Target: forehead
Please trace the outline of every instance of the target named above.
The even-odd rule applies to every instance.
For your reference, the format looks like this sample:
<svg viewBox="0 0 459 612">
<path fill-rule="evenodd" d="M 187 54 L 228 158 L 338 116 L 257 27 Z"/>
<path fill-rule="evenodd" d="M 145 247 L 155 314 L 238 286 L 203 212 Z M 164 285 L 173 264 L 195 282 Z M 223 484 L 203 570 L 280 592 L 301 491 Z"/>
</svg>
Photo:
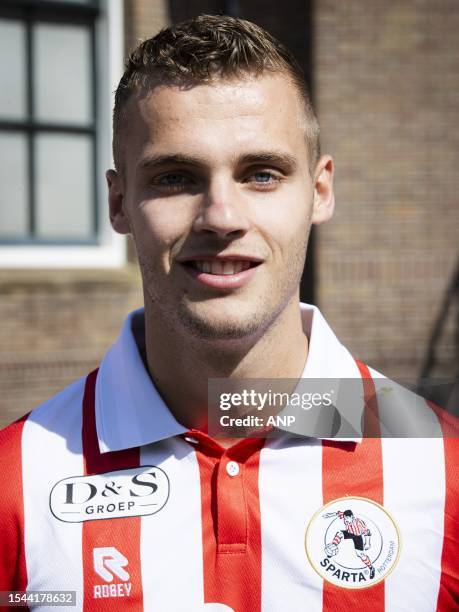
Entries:
<svg viewBox="0 0 459 612">
<path fill-rule="evenodd" d="M 307 164 L 307 152 L 304 129 L 304 113 L 301 99 L 295 86 L 287 76 L 275 73 L 258 76 L 252 75 L 243 78 L 217 79 L 211 82 L 190 87 L 182 87 L 175 85 L 157 85 L 150 89 L 144 89 L 133 95 L 128 101 L 126 110 L 127 126 L 124 136 L 124 147 L 128 166 L 136 165 L 141 159 L 152 154 L 173 154 L 177 153 L 206 155 L 215 162 L 228 160 L 253 148 L 282 149 Z"/>
</svg>

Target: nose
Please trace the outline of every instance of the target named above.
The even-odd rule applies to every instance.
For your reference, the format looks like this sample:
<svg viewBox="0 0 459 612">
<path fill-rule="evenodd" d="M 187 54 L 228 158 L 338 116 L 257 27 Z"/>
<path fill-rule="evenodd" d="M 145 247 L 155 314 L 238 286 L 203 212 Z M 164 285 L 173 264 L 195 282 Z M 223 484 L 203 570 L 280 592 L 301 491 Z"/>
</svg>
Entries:
<svg viewBox="0 0 459 612">
<path fill-rule="evenodd" d="M 194 230 L 199 233 L 213 233 L 223 238 L 234 237 L 238 237 L 246 233 L 250 227 L 247 204 L 236 183 L 229 177 L 221 177 L 210 182 L 203 195 L 202 202 L 194 222 Z"/>
</svg>

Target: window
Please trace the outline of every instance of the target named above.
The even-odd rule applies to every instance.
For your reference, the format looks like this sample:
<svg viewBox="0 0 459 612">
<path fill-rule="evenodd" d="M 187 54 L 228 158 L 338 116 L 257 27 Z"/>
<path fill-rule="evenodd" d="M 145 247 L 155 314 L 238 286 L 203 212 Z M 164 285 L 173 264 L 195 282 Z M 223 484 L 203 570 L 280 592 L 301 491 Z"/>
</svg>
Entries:
<svg viewBox="0 0 459 612">
<path fill-rule="evenodd" d="M 122 51 L 121 0 L 84 0 L 62 1 L 0 0 L 0 160 L 0 266 L 46 266 L 119 265 L 123 257 L 121 244 L 109 230 L 105 217 L 104 170 L 111 165 L 110 132 L 112 99 L 111 94 L 121 73 Z"/>
</svg>

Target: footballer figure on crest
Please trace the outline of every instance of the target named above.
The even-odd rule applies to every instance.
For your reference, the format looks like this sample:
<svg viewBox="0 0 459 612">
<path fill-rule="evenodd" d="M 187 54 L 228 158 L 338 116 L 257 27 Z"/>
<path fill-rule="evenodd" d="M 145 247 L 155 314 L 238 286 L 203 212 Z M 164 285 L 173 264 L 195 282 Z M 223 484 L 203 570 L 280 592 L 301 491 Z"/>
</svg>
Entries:
<svg viewBox="0 0 459 612">
<path fill-rule="evenodd" d="M 371 532 L 362 519 L 354 516 L 352 510 L 348 510 L 340 511 L 323 514 L 323 518 L 339 517 L 345 523 L 345 529 L 337 531 L 331 543 L 327 544 L 325 548 L 325 552 L 329 558 L 337 554 L 339 549 L 340 542 L 344 539 L 352 539 L 356 554 L 368 568 L 370 572 L 370 579 L 373 579 L 375 575 L 375 570 L 368 555 L 364 551 L 371 549 Z"/>
</svg>

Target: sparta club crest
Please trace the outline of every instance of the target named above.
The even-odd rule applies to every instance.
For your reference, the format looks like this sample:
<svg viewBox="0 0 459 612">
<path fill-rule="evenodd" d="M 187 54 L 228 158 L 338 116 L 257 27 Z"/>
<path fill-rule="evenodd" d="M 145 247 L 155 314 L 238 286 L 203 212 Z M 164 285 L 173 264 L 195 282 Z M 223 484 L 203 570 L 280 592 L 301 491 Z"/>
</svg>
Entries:
<svg viewBox="0 0 459 612">
<path fill-rule="evenodd" d="M 353 589 L 359 589 L 369 587 L 385 579 L 396 566 L 400 552 L 400 534 L 396 523 L 384 507 L 369 499 L 358 497 L 343 497 L 324 505 L 312 518 L 306 530 L 305 543 L 306 553 L 310 563 L 321 577 L 336 586 Z"/>
</svg>

